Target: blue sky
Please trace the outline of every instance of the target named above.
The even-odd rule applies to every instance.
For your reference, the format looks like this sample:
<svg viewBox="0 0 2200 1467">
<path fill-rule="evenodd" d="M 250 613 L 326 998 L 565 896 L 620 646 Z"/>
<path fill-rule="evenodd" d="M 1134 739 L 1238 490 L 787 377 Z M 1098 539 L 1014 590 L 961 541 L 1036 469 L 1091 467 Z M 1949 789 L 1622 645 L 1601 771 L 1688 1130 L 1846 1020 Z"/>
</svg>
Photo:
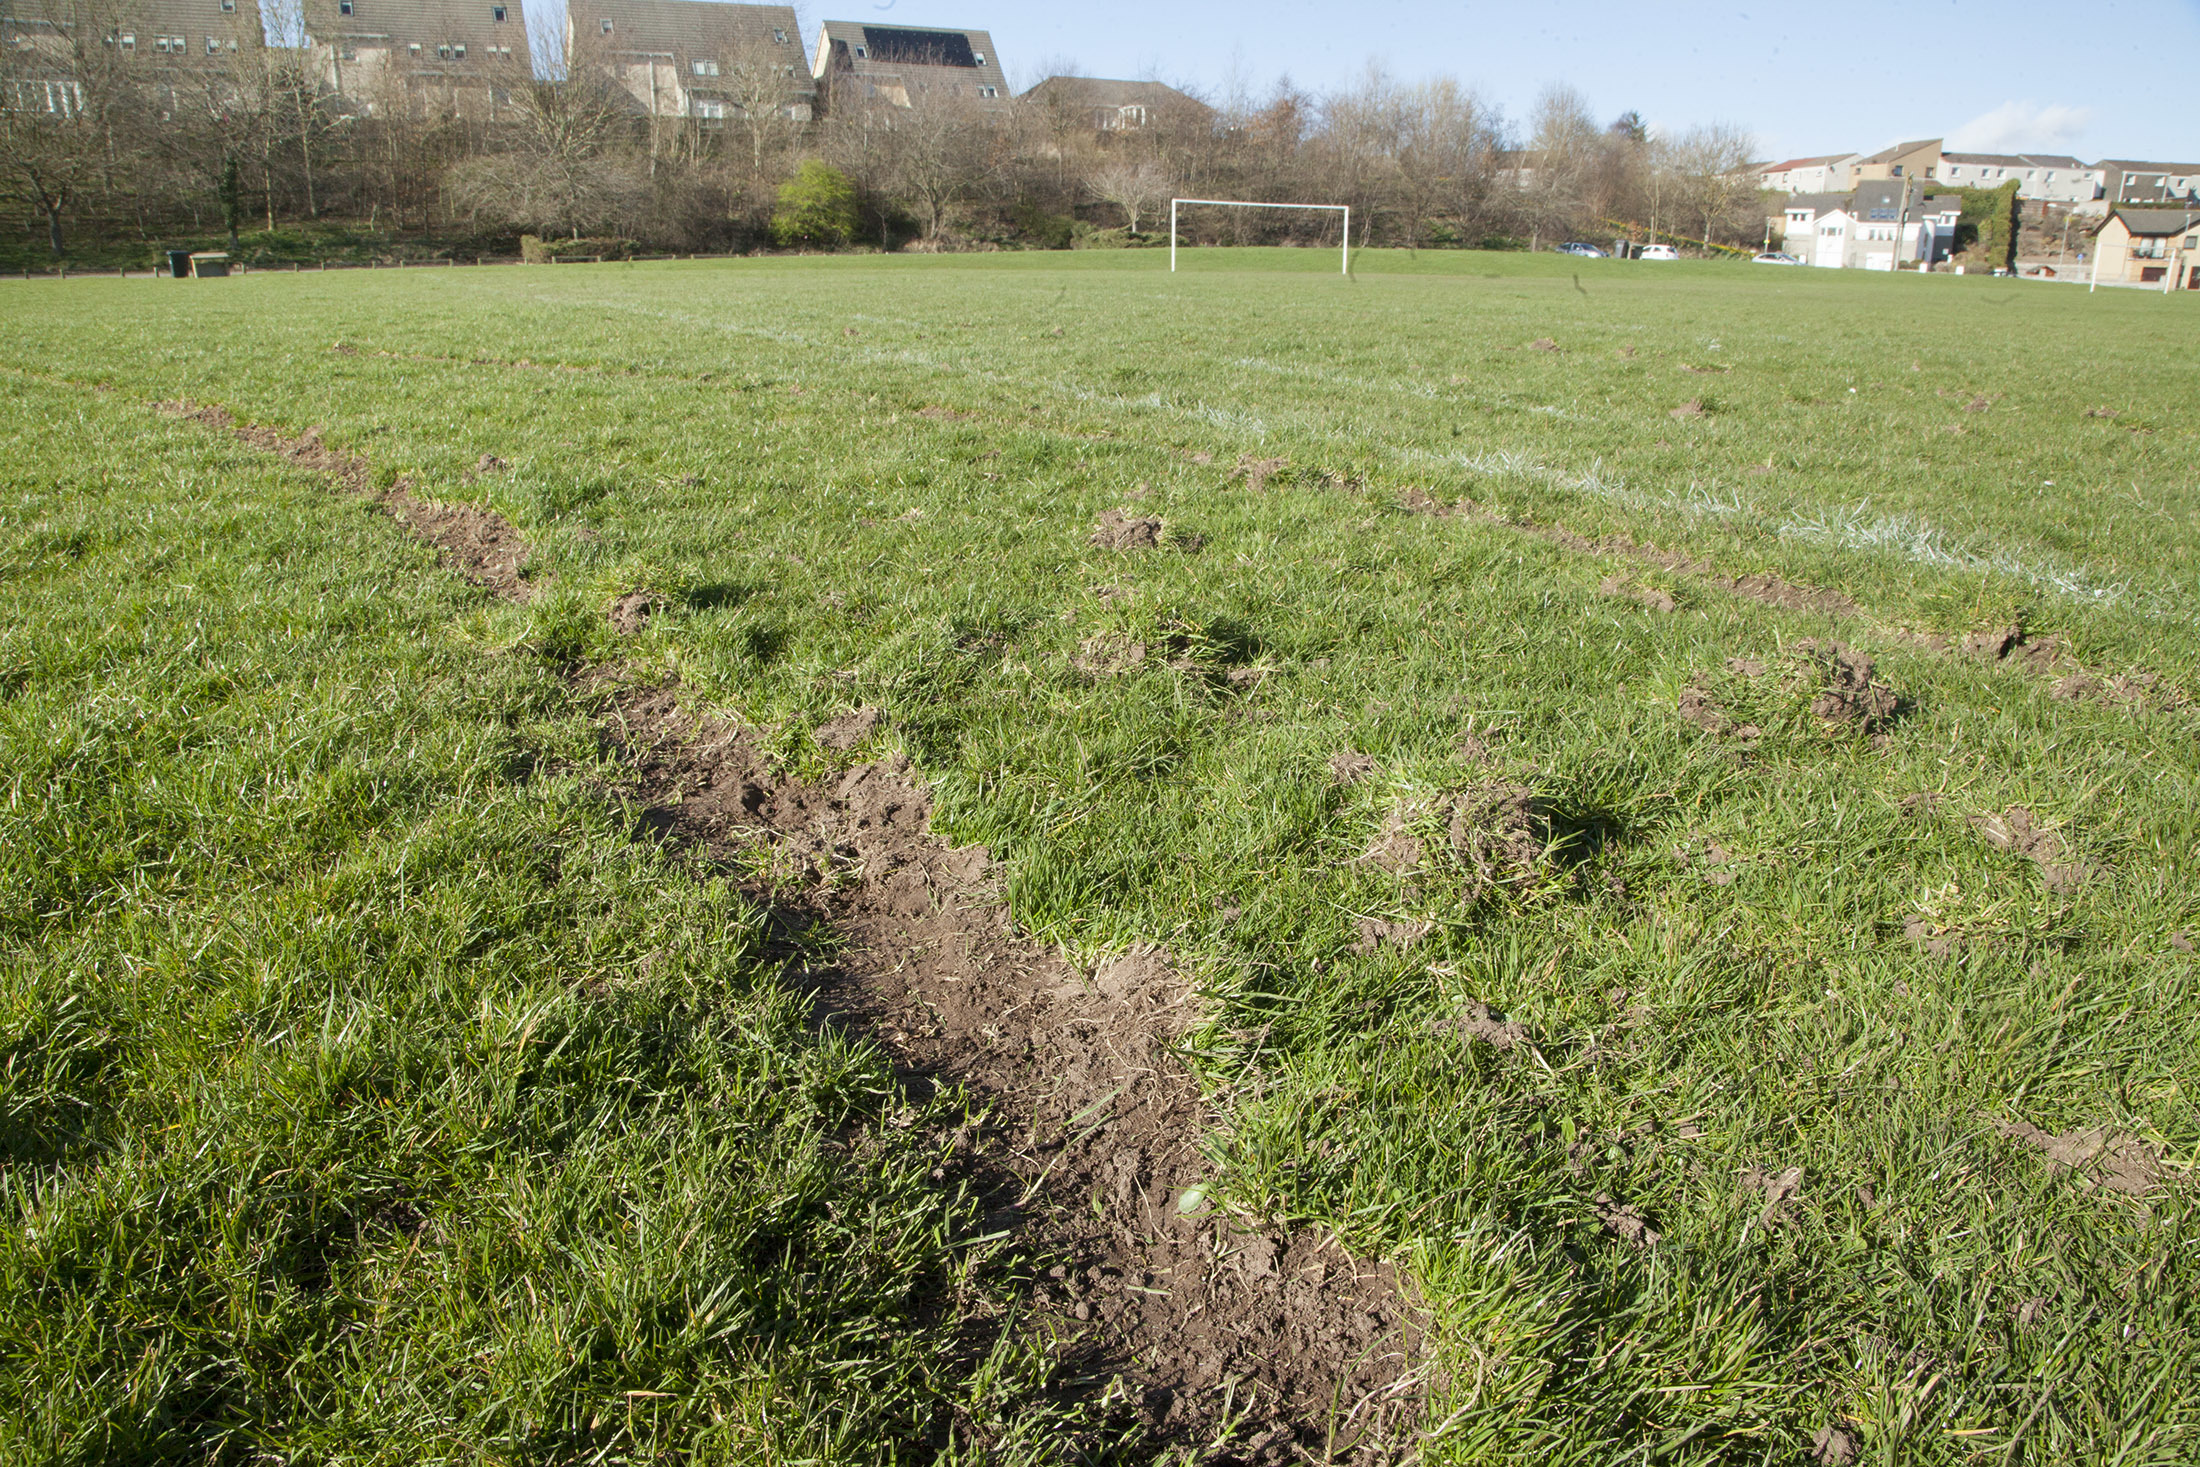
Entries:
<svg viewBox="0 0 2200 1467">
<path fill-rule="evenodd" d="M 1205 4 L 1192 0 L 1128 0 L 1075 4 L 996 0 L 811 0 L 801 11 L 806 41 L 823 19 L 986 28 L 1017 83 L 1036 81 L 1043 63 L 1073 61 L 1084 75 L 1161 78 L 1219 92 L 1234 72 L 1259 91 L 1284 74 L 1309 91 L 1346 83 L 1372 59 L 1403 80 L 1449 72 L 1518 118 L 1546 82 L 1568 82 L 1606 119 L 1633 107 L 1658 128 L 1728 120 L 1751 128 L 1766 159 L 1876 148 L 1900 139 L 1947 136 L 1951 147 L 1982 151 L 2044 151 L 2176 161 L 2200 160 L 2200 105 L 2179 76 L 2200 53 L 2200 0 L 1998 0 L 1857 0 L 1819 5 L 1753 0 L 1706 6 L 1651 0 L 1449 5 L 1395 0 Z"/>
</svg>

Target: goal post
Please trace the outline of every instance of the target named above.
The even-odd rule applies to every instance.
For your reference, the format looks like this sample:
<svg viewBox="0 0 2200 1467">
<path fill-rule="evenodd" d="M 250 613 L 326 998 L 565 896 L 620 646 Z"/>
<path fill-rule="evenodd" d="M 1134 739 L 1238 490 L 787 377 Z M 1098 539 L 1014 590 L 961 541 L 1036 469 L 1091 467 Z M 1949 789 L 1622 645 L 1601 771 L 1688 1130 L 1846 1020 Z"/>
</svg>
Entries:
<svg viewBox="0 0 2200 1467">
<path fill-rule="evenodd" d="M 1350 207 L 1346 205 L 1293 203 L 1182 198 L 1172 198 L 1170 202 L 1170 269 L 1173 274 L 1177 270 L 1178 214 L 1181 205 L 1203 205 L 1263 209 L 1293 209 L 1341 212 L 1343 225 L 1341 241 L 1340 272 L 1349 276 Z"/>
</svg>

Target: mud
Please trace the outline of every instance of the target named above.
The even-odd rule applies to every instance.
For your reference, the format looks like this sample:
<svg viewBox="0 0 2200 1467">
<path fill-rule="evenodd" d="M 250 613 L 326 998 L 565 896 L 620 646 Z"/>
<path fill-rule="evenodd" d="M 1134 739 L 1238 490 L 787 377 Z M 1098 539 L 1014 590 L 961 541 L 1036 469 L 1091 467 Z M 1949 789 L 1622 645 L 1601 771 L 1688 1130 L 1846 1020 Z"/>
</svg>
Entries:
<svg viewBox="0 0 2200 1467">
<path fill-rule="evenodd" d="M 614 599 L 607 611 L 607 620 L 614 633 L 624 636 L 638 634 L 647 628 L 655 612 L 659 600 L 654 593 L 646 589 L 636 589 Z"/>
<path fill-rule="evenodd" d="M 1242 456 L 1232 471 L 1233 478 L 1242 480 L 1248 489 L 1257 492 L 1264 490 L 1271 478 L 1289 468 L 1290 459 L 1282 457 L 1261 458 L 1248 454 Z"/>
<path fill-rule="evenodd" d="M 2096 866 L 2073 853 L 2057 831 L 2039 825 L 2033 812 L 2024 806 L 2013 806 L 2001 813 L 1973 817 L 1969 823 L 1989 844 L 2033 862 L 2048 890 L 2063 894 L 2073 893 L 2100 873 Z"/>
<path fill-rule="evenodd" d="M 1370 953 L 1386 948 L 1404 949 L 1414 946 L 1433 930 L 1432 924 L 1422 921 L 1382 919 L 1370 917 L 1359 920 L 1356 952 Z"/>
<path fill-rule="evenodd" d="M 837 752 L 850 752 L 871 737 L 881 720 L 881 709 L 866 704 L 840 714 L 818 727 L 814 736 L 821 747 Z"/>
<path fill-rule="evenodd" d="M 1875 664 L 1870 657 L 1835 641 L 1811 639 L 1797 644 L 1796 653 L 1821 688 L 1811 705 L 1812 714 L 1831 727 L 1850 727 L 1871 736 L 1881 733 L 1900 711 L 1900 700 L 1891 688 L 1874 678 Z"/>
<path fill-rule="evenodd" d="M 1477 1001 L 1470 1001 L 1453 1017 L 1435 1022 L 1431 1031 L 1441 1035 L 1451 1035 L 1468 1041 L 1487 1043 L 1501 1050 L 1509 1050 L 1527 1041 L 1529 1035 L 1525 1023 L 1506 1019 L 1488 1006 Z"/>
<path fill-rule="evenodd" d="M 515 527 L 495 512 L 464 503 L 445 504 L 418 498 L 402 478 L 386 490 L 376 488 L 366 460 L 325 447 L 318 426 L 294 437 L 274 428 L 240 423 L 224 408 L 174 402 L 159 404 L 161 411 L 226 431 L 248 445 L 281 458 L 292 465 L 330 478 L 347 492 L 376 501 L 418 539 L 435 547 L 448 565 L 502 599 L 522 604 L 532 598 L 536 588 L 521 575 L 530 549 Z"/>
<path fill-rule="evenodd" d="M 1523 786 L 1501 781 L 1471 787 L 1453 798 L 1449 828 L 1450 844 L 1466 873 L 1466 895 L 1470 901 L 1493 889 L 1520 885 L 1532 879 L 1549 846 L 1552 834 L 1548 814 L 1539 798 Z"/>
<path fill-rule="evenodd" d="M 1376 767 L 1376 762 L 1371 756 L 1355 751 L 1341 751 L 1331 755 L 1328 766 L 1334 783 L 1345 786 L 1358 784 L 1372 774 Z"/>
<path fill-rule="evenodd" d="M 2101 1126 L 2057 1135 L 2024 1122 L 2000 1122 L 1995 1128 L 2003 1137 L 2026 1144 L 2043 1154 L 2056 1174 L 2075 1174 L 2088 1189 L 2104 1190 L 2139 1198 L 2166 1184 L 2167 1177 L 2160 1157 L 2142 1141 Z"/>
<path fill-rule="evenodd" d="M 1115 550 L 1153 549 L 1159 546 L 1165 523 L 1158 517 L 1133 517 L 1128 510 L 1119 508 L 1105 511 L 1100 517 L 1088 541 L 1097 548 Z"/>
<path fill-rule="evenodd" d="M 746 732 L 685 717 L 668 690 L 623 693 L 605 726 L 637 770 L 631 797 L 658 840 L 725 860 L 762 847 L 790 883 L 772 896 L 837 935 L 831 954 L 801 962 L 821 1020 L 874 1037 L 894 1056 L 910 1088 L 964 1085 L 986 1114 L 971 1144 L 983 1235 L 1005 1233 L 1028 1266 L 1029 1313 L 1013 1328 L 1042 1330 L 1065 1363 L 1066 1389 L 1128 1412 L 1168 1445 L 1203 1446 L 1251 1403 L 1218 1459 L 1281 1464 L 1325 1449 L 1374 1452 L 1410 1433 L 1420 1384 L 1420 1324 L 1389 1267 L 1356 1262 L 1323 1236 L 1279 1230 L 1224 1214 L 1207 1199 L 1208 1169 L 1200 1148 L 1208 1107 L 1173 1046 L 1198 1017 L 1193 992 L 1158 949 L 1134 948 L 1084 974 L 1014 931 L 983 848 L 950 849 L 928 833 L 929 794 L 900 756 L 856 766 L 828 784 L 803 784 L 777 771 Z"/>
</svg>

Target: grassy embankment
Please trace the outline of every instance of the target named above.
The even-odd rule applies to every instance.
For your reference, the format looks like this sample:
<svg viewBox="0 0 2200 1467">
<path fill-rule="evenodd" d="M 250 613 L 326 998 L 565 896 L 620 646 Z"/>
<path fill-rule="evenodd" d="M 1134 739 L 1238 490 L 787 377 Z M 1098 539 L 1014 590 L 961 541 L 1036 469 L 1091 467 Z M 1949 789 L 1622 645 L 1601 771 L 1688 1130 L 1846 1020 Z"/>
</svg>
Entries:
<svg viewBox="0 0 2200 1467">
<path fill-rule="evenodd" d="M 568 1450 L 621 1430 L 662 1445 L 703 1431 L 860 1460 L 973 1384 L 925 1378 L 936 1347 L 905 1311 L 954 1269 L 955 1202 L 927 1186 L 928 1159 L 831 1144 L 896 1119 L 876 1056 L 800 1029 L 739 900 L 630 846 L 590 778 L 585 701 L 555 676 L 572 657 L 631 658 L 821 765 L 803 730 L 849 703 L 875 703 L 938 793 L 938 826 L 1001 854 L 1018 919 L 1081 954 L 1158 939 L 1199 979 L 1212 1020 L 1193 1043 L 1227 1120 L 1213 1142 L 1224 1195 L 1403 1259 L 1429 1301 L 1447 1369 L 1430 1403 L 1432 1461 L 1793 1460 L 1831 1423 L 1881 1461 L 2176 1461 L 2195 1451 L 2194 1157 L 2196 716 L 2160 689 L 2143 709 L 2050 698 L 2051 679 L 1929 651 L 1895 634 L 2021 624 L 2098 666 L 2196 683 L 2191 303 L 1997 282 L 1473 256 L 1363 257 L 1353 282 L 1281 251 L 1240 270 L 1196 253 L 1173 281 L 1147 255 L 757 263 L 12 287 L 10 363 L 113 392 L 9 378 L 4 852 L 10 1209 L 0 1284 L 21 1455 L 132 1437 L 202 1454 L 220 1433 L 279 1451 Z M 550 589 L 526 608 L 483 605 L 377 519 L 145 405 L 184 395 L 355 449 L 427 494 L 490 502 L 527 531 Z M 1484 520 L 1412 513 L 1408 489 L 1844 591 L 1870 614 L 1838 625 Z M 1522 886 L 1480 887 L 1442 853 L 1441 800 L 1496 779 L 1532 789 L 1569 847 Z M 1777 670 L 1797 639 L 1832 632 L 1871 654 L 1905 704 L 1881 743 L 1824 729 Z M 1996 1127 L 2021 1120 L 2061 1134 L 2103 1124 L 2141 1138 L 2170 1184 L 2144 1200 L 2087 1187 Z M 1973 820 L 2030 809 L 2091 872 L 2062 892 Z M 1356 860 L 1395 812 L 1426 825 L 1433 869 L 1401 877 Z M 1111 554 L 1084 543 L 1096 515 L 1122 505 L 1170 522 L 1160 551 Z M 612 644 L 601 601 L 640 582 L 672 598 L 637 646 Z M 1503 1051 L 1431 1031 L 1470 1001 L 1524 1022 L 1531 1041 Z M 1762 738 L 1710 736 L 1674 714 L 1698 673 Z M 1082 646 L 1168 647 L 1121 677 L 1079 672 Z M 1433 923 L 1420 945 L 1356 950 L 1365 916 Z M 1023 1361 L 971 1412 L 1014 1414 L 1036 1367 Z M 1597 589 L 1615 572 L 1678 603 L 1669 615 Z M 1642 1251 L 1599 1221 L 1629 1205 L 1662 1236 Z M 1241 455 L 1289 459 L 1257 492 L 1228 474 Z M 2049 376 L 2011 343 L 2038 338 L 2081 365 Z M 1370 779 L 1335 783 L 1333 754 L 1373 755 Z M 1801 1167 L 1792 1197 L 1748 1184 Z"/>
</svg>

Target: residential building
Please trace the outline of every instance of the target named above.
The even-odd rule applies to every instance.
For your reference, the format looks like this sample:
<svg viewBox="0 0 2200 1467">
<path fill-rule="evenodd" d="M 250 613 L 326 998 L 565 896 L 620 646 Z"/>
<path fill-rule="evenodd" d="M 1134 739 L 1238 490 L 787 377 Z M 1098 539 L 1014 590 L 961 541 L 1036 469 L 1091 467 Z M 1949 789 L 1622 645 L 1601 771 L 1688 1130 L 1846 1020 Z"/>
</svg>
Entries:
<svg viewBox="0 0 2200 1467">
<path fill-rule="evenodd" d="M 876 100 L 907 108 L 929 99 L 958 99 L 989 108 L 1007 106 L 1009 93 L 1005 74 L 987 31 L 893 26 L 828 20 L 822 25 L 811 67 L 821 98 L 828 106 L 843 96 L 856 101 Z"/>
<path fill-rule="evenodd" d="M 1943 153 L 1938 179 L 1958 187 L 1994 189 L 2015 179 L 2020 199 L 2069 205 L 2089 203 L 2100 197 L 2100 176 L 2097 169 L 2066 155 L 2012 155 L 1977 153 Z"/>
<path fill-rule="evenodd" d="M 1921 179 L 1869 181 L 1851 192 L 1798 195 L 1786 201 L 1786 249 L 1812 266 L 1890 270 L 1905 262 L 1936 263 L 1951 254 L 1962 203 L 1958 195 L 1926 195 Z"/>
<path fill-rule="evenodd" d="M 87 54 L 116 62 L 104 78 L 151 84 L 160 95 L 162 111 L 173 110 L 176 86 L 218 84 L 221 71 L 242 54 L 259 51 L 264 44 L 258 0 L 121 0 L 96 6 L 76 0 L 0 0 L 0 44 L 10 59 L 4 73 L 9 95 L 0 98 L 0 105 L 61 116 L 74 115 L 85 103 L 85 84 L 94 78 L 77 73 Z"/>
<path fill-rule="evenodd" d="M 1853 167 L 1849 186 L 1854 187 L 1863 183 L 1902 178 L 1936 179 L 1942 160 L 1942 140 L 1937 138 L 1899 143 L 1858 160 Z"/>
<path fill-rule="evenodd" d="M 2200 204 L 2190 208 L 2162 209 L 2112 207 L 2096 234 L 2093 280 L 2106 284 L 2200 289 Z"/>
<path fill-rule="evenodd" d="M 1853 187 L 1852 170 L 1861 160 L 1861 155 L 1846 153 L 1793 159 L 1769 165 L 1760 171 L 1761 187 L 1766 190 L 1794 195 L 1844 192 Z"/>
<path fill-rule="evenodd" d="M 692 117 L 710 125 L 741 114 L 748 107 L 768 107 L 801 122 L 812 117 L 816 88 L 807 66 L 795 12 L 791 6 L 723 3 L 719 0 L 567 0 L 568 47 L 576 65 L 592 65 L 611 75 L 644 112 L 657 117 Z"/>
<path fill-rule="evenodd" d="M 307 31 L 324 83 L 348 109 L 369 114 L 399 105 L 422 111 L 493 117 L 510 103 L 509 88 L 532 81 L 533 64 L 520 0 L 306 0 Z"/>
<path fill-rule="evenodd" d="M 1173 87 L 1154 81 L 1132 81 L 1051 76 L 1021 95 L 1023 99 L 1066 121 L 1090 126 L 1095 131 L 1106 132 L 1142 129 L 1172 115 L 1211 118 L 1214 112 L 1206 104 Z"/>
<path fill-rule="evenodd" d="M 2100 174 L 2102 190 L 2100 197 L 2106 205 L 2188 204 L 2200 199 L 2200 164 L 2105 159 L 2093 166 Z"/>
</svg>

